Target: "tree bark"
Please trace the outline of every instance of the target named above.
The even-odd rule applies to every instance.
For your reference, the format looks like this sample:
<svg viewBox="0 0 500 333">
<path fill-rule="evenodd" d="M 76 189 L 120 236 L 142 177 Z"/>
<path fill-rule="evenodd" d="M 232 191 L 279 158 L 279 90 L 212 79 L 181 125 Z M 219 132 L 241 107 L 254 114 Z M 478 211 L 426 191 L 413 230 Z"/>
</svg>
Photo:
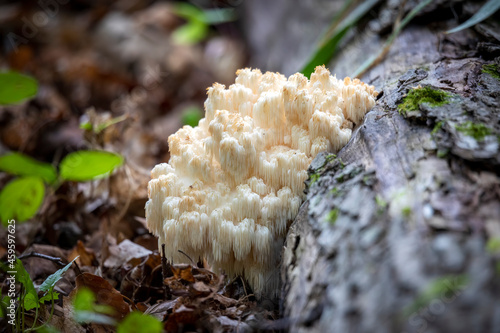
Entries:
<svg viewBox="0 0 500 333">
<path fill-rule="evenodd" d="M 294 332 L 500 332 L 500 245 L 500 80 L 483 65 L 494 64 L 498 67 L 500 45 L 498 24 L 491 20 L 459 33 L 446 35 L 442 32 L 459 24 L 453 15 L 468 18 L 482 3 L 436 1 L 422 12 L 397 38 L 383 61 L 364 76 L 363 81 L 374 84 L 380 93 L 376 106 L 367 115 L 364 122 L 353 134 L 351 141 L 337 155 L 321 154 L 312 162 L 309 172 L 320 175 L 318 181 L 307 181 L 307 198 L 289 231 L 284 248 L 281 273 L 283 282 L 283 314 Z M 387 36 L 382 35 L 404 3 L 389 1 L 377 8 L 377 15 L 348 40 L 336 61 L 328 67 L 341 76 L 351 73 L 366 57 L 379 49 Z M 248 28 L 250 47 L 258 52 L 254 60 L 257 65 L 265 56 L 261 52 L 268 52 L 281 59 L 292 58 L 291 63 L 299 63 L 291 43 L 285 51 L 268 41 L 280 39 L 280 34 L 293 33 L 294 29 L 272 30 L 267 21 L 270 36 L 259 38 Z M 420 85 L 449 93 L 446 103 L 440 106 L 422 103 L 416 111 L 399 114 L 398 109 L 408 92 Z M 297 12 L 292 3 L 277 1 L 266 13 L 285 13 L 275 20 L 282 26 L 291 27 Z M 287 74 L 293 72 L 285 65 L 271 61 L 263 70 L 282 70 Z M 248 2 L 247 11 L 258 11 L 263 0 Z M 258 24 L 259 16 L 254 12 L 249 23 Z M 405 11 L 413 4 L 409 0 Z M 267 20 L 265 12 L 260 20 Z"/>
</svg>

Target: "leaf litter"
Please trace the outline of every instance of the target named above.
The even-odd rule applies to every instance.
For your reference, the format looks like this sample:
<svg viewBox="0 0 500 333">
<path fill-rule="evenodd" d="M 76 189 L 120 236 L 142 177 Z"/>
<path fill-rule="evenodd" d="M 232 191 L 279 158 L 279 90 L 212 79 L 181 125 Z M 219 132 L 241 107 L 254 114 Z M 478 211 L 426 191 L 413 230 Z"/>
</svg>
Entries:
<svg viewBox="0 0 500 333">
<path fill-rule="evenodd" d="M 172 42 L 172 33 L 184 23 L 173 11 L 169 3 L 120 0 L 108 8 L 90 1 L 71 2 L 59 8 L 59 12 L 26 43 L 12 45 L 4 38 L 5 52 L 0 57 L 0 66 L 21 72 L 35 78 L 39 83 L 38 94 L 31 100 L 15 105 L 0 106 L 0 156 L 10 152 L 18 152 L 56 168 L 67 155 L 79 150 L 105 150 L 124 156 L 124 164 L 107 177 L 86 182 L 65 181 L 46 187 L 44 200 L 37 214 L 25 223 L 16 225 L 16 253 L 25 256 L 22 261 L 41 299 L 44 293 L 39 288 L 47 278 L 73 260 L 73 264 L 56 283 L 54 290 L 59 293 L 58 299 L 40 305 L 37 322 L 60 332 L 113 332 L 116 328 L 110 322 L 119 323 L 131 313 L 137 311 L 153 316 L 162 322 L 166 332 L 196 331 L 201 332 L 243 332 L 263 329 L 278 316 L 277 311 L 261 308 L 241 278 L 229 280 L 220 272 L 212 272 L 204 262 L 175 265 L 163 262 L 158 249 L 158 240 L 148 232 L 144 224 L 144 205 L 147 199 L 147 184 L 152 166 L 169 159 L 166 137 L 182 126 L 182 117 L 186 110 L 202 107 L 206 94 L 205 89 L 214 82 L 228 83 L 233 81 L 235 69 L 244 67 L 246 55 L 236 24 L 227 23 L 222 30 L 211 26 L 208 38 L 200 43 L 182 46 Z M 112 319 L 93 322 L 79 322 L 74 303 L 76 295 L 83 290 L 91 290 L 95 297 L 93 309 L 112 308 L 112 313 L 96 313 Z M 23 36 L 23 17 L 31 17 L 39 10 L 35 5 L 24 8 L 19 4 L 0 5 L 0 10 L 11 13 L 5 22 L 7 31 Z M 7 254 L 7 230 L 0 228 L 0 255 L 5 262 Z M 10 174 L 0 173 L 0 188 L 14 179 Z M 31 325 L 36 316 L 32 310 L 25 313 L 27 323 Z M 117 25 L 123 28 L 122 35 L 112 28 Z M 8 286 L 2 281 L 2 291 Z"/>
</svg>

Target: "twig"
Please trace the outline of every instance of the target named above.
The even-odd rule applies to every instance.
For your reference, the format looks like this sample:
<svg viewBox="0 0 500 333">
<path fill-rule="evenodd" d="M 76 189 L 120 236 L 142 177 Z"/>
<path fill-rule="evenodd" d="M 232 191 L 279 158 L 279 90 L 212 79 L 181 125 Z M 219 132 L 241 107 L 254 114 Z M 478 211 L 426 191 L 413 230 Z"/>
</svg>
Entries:
<svg viewBox="0 0 500 333">
<path fill-rule="evenodd" d="M 53 262 L 58 265 L 62 267 L 66 266 L 66 264 L 62 262 L 62 259 L 57 257 L 54 257 L 39 253 L 32 251 L 32 252 L 20 255 L 18 258 L 19 260 L 24 259 L 30 257 L 36 257 L 48 260 Z"/>
</svg>

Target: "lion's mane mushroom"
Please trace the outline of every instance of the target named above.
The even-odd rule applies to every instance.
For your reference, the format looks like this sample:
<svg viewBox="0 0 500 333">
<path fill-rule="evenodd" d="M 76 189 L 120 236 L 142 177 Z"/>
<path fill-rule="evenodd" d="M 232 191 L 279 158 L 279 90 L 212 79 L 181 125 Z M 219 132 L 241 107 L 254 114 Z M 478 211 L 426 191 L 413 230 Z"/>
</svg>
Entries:
<svg viewBox="0 0 500 333">
<path fill-rule="evenodd" d="M 279 280 L 275 269 L 288 225 L 295 217 L 303 200 L 304 182 L 307 178 L 307 168 L 315 155 L 322 150 L 337 151 L 347 143 L 351 136 L 353 124 L 359 123 L 374 104 L 374 87 L 349 78 L 338 80 L 324 66 L 317 67 L 310 80 L 298 73 L 287 78 L 280 74 L 247 69 L 238 70 L 235 84 L 227 88 L 217 83 L 208 89 L 208 97 L 205 103 L 205 116 L 196 127 L 185 126 L 169 137 L 170 161 L 155 166 L 148 186 L 149 200 L 146 205 L 146 216 L 149 229 L 158 236 L 160 245 L 165 243 L 166 255 L 173 263 L 185 260 L 179 250 L 196 259 L 205 257 L 216 271 L 221 269 L 230 275 L 243 274 L 258 295 L 276 289 Z"/>
</svg>

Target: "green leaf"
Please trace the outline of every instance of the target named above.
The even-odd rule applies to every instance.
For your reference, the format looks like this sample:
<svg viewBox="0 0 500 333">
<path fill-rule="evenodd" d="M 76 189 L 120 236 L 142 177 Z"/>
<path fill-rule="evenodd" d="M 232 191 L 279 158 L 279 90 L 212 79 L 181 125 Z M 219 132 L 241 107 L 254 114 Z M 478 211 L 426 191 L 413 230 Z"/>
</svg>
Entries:
<svg viewBox="0 0 500 333">
<path fill-rule="evenodd" d="M 4 295 L 1 296 L 0 305 L 0 317 L 5 318 L 6 318 L 8 312 L 7 307 L 9 307 L 11 303 L 10 304 L 11 300 L 10 296 Z"/>
<path fill-rule="evenodd" d="M 8 183 L 0 192 L 0 218 L 4 226 L 6 226 L 8 220 L 15 219 L 19 222 L 26 221 L 35 215 L 43 201 L 45 192 L 44 183 L 40 177 L 23 177 L 15 179 Z"/>
<path fill-rule="evenodd" d="M 83 288 L 79 289 L 75 296 L 73 300 L 73 304 L 74 310 L 79 311 L 77 310 L 88 311 L 92 311 L 96 299 L 94 293 L 90 290 L 86 288 Z"/>
<path fill-rule="evenodd" d="M 468 28 L 474 25 L 479 23 L 493 15 L 500 7 L 500 1 L 496 0 L 490 0 L 483 5 L 479 11 L 475 13 L 472 17 L 457 27 L 446 32 L 448 34 L 454 33 Z"/>
<path fill-rule="evenodd" d="M 60 269 L 48 277 L 46 279 L 39 287 L 40 291 L 45 292 L 49 291 L 50 289 L 54 287 L 56 283 L 60 280 L 65 272 L 70 268 L 73 263 L 78 257 L 78 256 L 75 258 L 69 263 L 64 267 Z"/>
<path fill-rule="evenodd" d="M 112 318 L 108 316 L 98 313 L 92 311 L 78 310 L 79 311 L 75 311 L 74 316 L 75 321 L 79 323 L 93 323 L 107 325 L 115 325 L 116 321 Z"/>
<path fill-rule="evenodd" d="M 207 36 L 208 32 L 208 26 L 204 22 L 198 21 L 192 21 L 178 28 L 172 33 L 172 37 L 175 43 L 184 45 L 193 44 L 197 43 L 203 40 Z"/>
<path fill-rule="evenodd" d="M 39 307 L 39 301 L 37 292 L 30 277 L 28 273 L 25 269 L 21 261 L 16 258 L 15 268 L 14 269 L 15 273 L 14 273 L 17 282 L 22 284 L 24 288 L 25 297 L 24 298 L 24 307 L 26 311 Z"/>
<path fill-rule="evenodd" d="M 58 300 L 59 298 L 59 294 L 58 292 L 50 291 L 48 293 L 40 298 L 39 299 L 39 303 L 41 304 L 47 301 Z M 51 290 L 53 289 L 52 287 Z"/>
<path fill-rule="evenodd" d="M 195 44 L 205 39 L 208 34 L 210 24 L 218 24 L 226 22 L 233 21 L 237 18 L 235 9 L 217 9 L 203 10 L 191 4 L 182 2 L 178 2 L 173 5 L 173 12 L 178 16 L 185 19 L 187 23 L 178 28 L 172 33 L 172 37 L 175 42 L 179 44 Z"/>
<path fill-rule="evenodd" d="M 38 83 L 34 78 L 12 71 L 0 73 L 0 105 L 14 104 L 21 102 L 26 99 L 35 96 L 38 90 Z"/>
<path fill-rule="evenodd" d="M 345 19 L 340 22 L 339 21 L 342 15 L 337 15 L 334 19 L 331 25 L 319 44 L 317 49 L 308 61 L 300 71 L 303 74 L 308 77 L 314 72 L 316 66 L 326 65 L 335 54 L 341 41 L 348 31 L 353 26 L 370 10 L 381 0 L 368 0 L 363 2 L 352 11 Z M 341 13 L 347 11 L 353 0 L 347 0 L 341 12 Z"/>
<path fill-rule="evenodd" d="M 195 21 L 193 20 L 202 21 L 203 19 L 203 11 L 197 7 L 191 4 L 183 2 L 178 2 L 174 4 L 172 9 L 174 14 L 187 20 L 188 21 Z"/>
<path fill-rule="evenodd" d="M 80 123 L 80 124 L 79 128 L 82 129 L 87 130 L 89 131 L 93 129 L 93 125 L 88 121 L 84 122 Z"/>
<path fill-rule="evenodd" d="M 112 325 L 116 324 L 114 319 L 105 315 L 114 313 L 112 306 L 100 305 L 95 304 L 96 299 L 94 293 L 90 290 L 86 288 L 80 288 L 73 299 L 74 317 L 75 320 L 80 323 L 87 323 L 91 322 L 103 324 Z"/>
<path fill-rule="evenodd" d="M 114 153 L 103 151 L 78 151 L 69 154 L 63 159 L 60 165 L 60 175 L 64 180 L 75 181 L 88 181 L 93 179 L 102 178 L 110 175 L 113 170 L 123 164 L 123 157 Z"/>
<path fill-rule="evenodd" d="M 140 313 L 141 312 L 134 311 L 127 315 L 127 317 L 118 325 L 117 329 L 117 333 L 132 333 L 139 332 L 158 333 L 162 333 L 163 326 L 161 322 L 153 316 Z"/>
<path fill-rule="evenodd" d="M 112 314 L 116 311 L 110 306 L 104 305 L 99 305 L 95 304 L 96 299 L 94 293 L 90 290 L 86 288 L 80 288 L 76 294 L 73 300 L 73 306 L 76 311 L 86 311 L 97 312 L 107 314 Z"/>
<path fill-rule="evenodd" d="M 0 170 L 7 172 L 14 175 L 23 176 L 37 176 L 41 178 L 50 185 L 55 182 L 57 178 L 57 172 L 55 168 L 50 164 L 41 162 L 21 153 L 16 152 L 13 152 L 0 156 Z"/>
<path fill-rule="evenodd" d="M 199 121 L 203 118 L 203 114 L 201 110 L 197 107 L 192 107 L 185 109 L 182 113 L 181 119 L 183 125 L 188 125 L 192 127 L 194 127 L 198 125 Z"/>
</svg>

